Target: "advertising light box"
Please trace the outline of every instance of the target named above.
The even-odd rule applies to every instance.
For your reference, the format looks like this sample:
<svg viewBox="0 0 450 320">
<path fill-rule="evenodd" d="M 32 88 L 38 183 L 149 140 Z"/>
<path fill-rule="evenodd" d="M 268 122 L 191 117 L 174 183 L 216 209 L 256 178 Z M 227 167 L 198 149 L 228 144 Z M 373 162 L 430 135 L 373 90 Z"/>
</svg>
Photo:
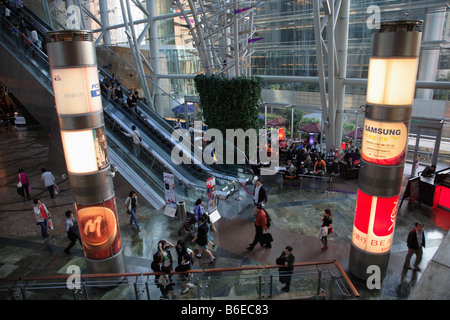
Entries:
<svg viewBox="0 0 450 320">
<path fill-rule="evenodd" d="M 399 201 L 399 196 L 385 198 L 381 197 L 371 196 L 359 190 L 358 192 L 357 199 L 352 237 L 352 242 L 360 249 L 372 253 L 384 253 L 390 250 Z"/>
</svg>

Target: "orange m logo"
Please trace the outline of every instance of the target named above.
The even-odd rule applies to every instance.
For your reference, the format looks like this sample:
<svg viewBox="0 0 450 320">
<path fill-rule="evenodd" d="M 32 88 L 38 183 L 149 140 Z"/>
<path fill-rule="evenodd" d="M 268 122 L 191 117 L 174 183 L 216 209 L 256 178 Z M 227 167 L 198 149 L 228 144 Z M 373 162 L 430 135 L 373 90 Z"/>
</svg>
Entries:
<svg viewBox="0 0 450 320">
<path fill-rule="evenodd" d="M 100 216 L 96 216 L 98 217 L 94 220 L 95 219 L 89 219 L 89 221 L 85 224 L 84 229 L 84 233 L 86 236 L 90 233 L 96 232 L 97 233 L 97 237 L 100 237 L 101 235 L 101 227 L 102 217 Z"/>
</svg>

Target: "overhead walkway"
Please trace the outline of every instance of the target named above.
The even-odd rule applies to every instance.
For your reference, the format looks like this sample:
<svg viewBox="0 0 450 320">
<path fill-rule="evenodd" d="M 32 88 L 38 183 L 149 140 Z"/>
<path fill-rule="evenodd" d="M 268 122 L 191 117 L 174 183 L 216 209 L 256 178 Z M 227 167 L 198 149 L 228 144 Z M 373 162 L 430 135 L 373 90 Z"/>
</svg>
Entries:
<svg viewBox="0 0 450 320">
<path fill-rule="evenodd" d="M 203 164 L 195 165 L 173 165 L 171 158 L 172 149 L 176 143 L 171 137 L 174 129 L 163 119 L 144 104 L 139 102 L 138 106 L 139 112 L 135 114 L 121 107 L 104 96 L 103 100 L 105 123 L 107 134 L 110 162 L 118 167 L 121 174 L 158 209 L 164 206 L 163 172 L 172 172 L 176 178 L 176 194 L 186 201 L 187 210 L 191 210 L 196 199 L 201 197 L 206 198 L 206 180 L 212 176 L 216 177 L 217 190 L 220 197 L 226 198 L 232 195 L 240 180 L 246 178 L 245 170 L 236 167 L 227 172 L 228 168 L 223 168 Z M 2 17 L 0 44 L 2 69 L 1 80 L 24 105 L 41 125 L 56 136 L 57 118 L 55 110 L 52 86 L 47 57 L 41 50 L 11 32 L 13 26 Z M 141 152 L 137 154 L 133 152 L 132 140 L 123 133 L 131 130 L 131 125 L 136 125 L 142 136 Z M 40 19 L 33 14 L 30 18 L 37 24 L 41 34 L 48 30 Z M 99 68 L 99 74 L 104 75 L 105 71 Z M 28 15 L 30 10 L 24 10 Z M 124 94 L 128 94 L 125 87 Z"/>
</svg>

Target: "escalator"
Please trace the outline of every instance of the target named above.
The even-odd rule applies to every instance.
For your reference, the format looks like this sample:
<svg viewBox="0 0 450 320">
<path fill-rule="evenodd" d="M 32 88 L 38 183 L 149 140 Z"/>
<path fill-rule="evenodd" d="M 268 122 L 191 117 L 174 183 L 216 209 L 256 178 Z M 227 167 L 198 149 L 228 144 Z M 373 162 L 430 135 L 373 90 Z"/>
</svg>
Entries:
<svg viewBox="0 0 450 320">
<path fill-rule="evenodd" d="M 165 155 L 170 155 L 171 150 L 179 143 L 173 139 L 174 128 L 147 104 L 138 100 L 137 105 L 139 111 L 137 115 L 140 127 L 135 123 L 141 132 L 147 128 L 155 134 L 156 141 L 160 140 L 166 145 L 171 147 L 165 150 Z M 184 151 L 191 160 L 191 164 L 198 167 L 209 176 L 214 176 L 218 180 L 223 180 L 233 181 L 239 187 L 240 183 L 245 184 L 253 179 L 253 172 L 249 165 L 223 164 L 219 165 L 215 163 L 209 165 L 204 162 L 198 163 L 193 161 L 196 148 L 193 143 L 188 143 L 189 152 Z M 96 46 L 99 74 L 100 80 L 105 76 L 111 79 L 111 74 L 106 71 L 107 67 L 112 65 L 119 66 L 115 71 L 129 74 L 131 70 L 137 74 L 135 67 L 126 61 L 108 46 L 104 45 L 97 38 Z M 154 104 L 160 103 L 170 109 L 180 103 L 174 99 L 166 92 L 155 84 L 150 78 L 146 78 L 149 87 L 151 87 L 154 95 Z M 61 29 L 65 29 L 67 18 L 65 13 L 53 7 L 52 23 Z M 48 24 L 32 11 L 28 7 L 23 7 L 26 14 L 35 21 L 41 30 L 49 31 L 51 28 Z M 226 197 L 227 193 L 227 182 L 222 190 L 217 191 L 222 192 L 221 196 Z M 122 91 L 125 97 L 130 93 L 128 89 L 122 86 Z M 239 153 L 245 156 L 242 151 L 234 148 L 235 155 Z M 148 136 L 153 135 L 147 129 Z M 165 160 L 172 162 L 168 157 Z"/>
<path fill-rule="evenodd" d="M 191 210 L 196 199 L 201 197 L 206 198 L 206 179 L 212 176 L 216 177 L 217 189 L 220 197 L 226 198 L 234 192 L 236 181 L 240 179 L 235 172 L 227 172 L 225 168 L 218 170 L 204 164 L 196 165 L 173 165 L 171 154 L 175 142 L 171 138 L 173 128 L 143 103 L 139 103 L 140 112 L 135 114 L 103 96 L 105 126 L 107 131 L 108 145 L 111 161 L 119 168 L 119 172 L 157 208 L 164 206 L 163 172 L 172 172 L 176 178 L 176 184 L 175 188 L 177 195 L 186 202 L 187 210 Z M 60 133 L 55 128 L 57 122 L 51 80 L 49 72 L 47 56 L 30 43 L 25 42 L 20 38 L 11 33 L 12 26 L 2 17 L 0 34 L 2 69 L 1 80 L 25 106 L 32 115 L 54 136 Z M 142 150 L 138 156 L 133 153 L 132 144 L 129 138 L 124 135 L 124 131 L 130 131 L 131 125 L 136 125 L 142 136 Z M 105 75 L 105 71 L 99 68 L 99 76 Z M 32 16 L 32 20 L 36 21 L 36 17 Z"/>
</svg>

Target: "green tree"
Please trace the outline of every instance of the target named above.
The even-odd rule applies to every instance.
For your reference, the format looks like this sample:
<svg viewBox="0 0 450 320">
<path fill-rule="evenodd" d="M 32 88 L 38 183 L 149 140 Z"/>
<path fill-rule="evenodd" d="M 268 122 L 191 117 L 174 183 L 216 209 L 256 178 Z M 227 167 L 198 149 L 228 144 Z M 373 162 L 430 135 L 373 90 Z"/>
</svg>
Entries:
<svg viewBox="0 0 450 320">
<path fill-rule="evenodd" d="M 347 121 L 343 123 L 342 138 L 342 142 L 349 140 L 345 137 L 347 132 L 351 131 L 356 129 L 356 128 L 355 124 Z"/>
<path fill-rule="evenodd" d="M 298 132 L 300 129 L 302 124 L 301 123 L 304 113 L 303 111 L 298 109 L 294 109 L 294 124 L 293 126 L 294 132 Z M 290 108 L 286 108 L 283 113 L 283 117 L 289 122 L 289 130 L 291 130 L 292 112 L 292 111 Z"/>
</svg>

